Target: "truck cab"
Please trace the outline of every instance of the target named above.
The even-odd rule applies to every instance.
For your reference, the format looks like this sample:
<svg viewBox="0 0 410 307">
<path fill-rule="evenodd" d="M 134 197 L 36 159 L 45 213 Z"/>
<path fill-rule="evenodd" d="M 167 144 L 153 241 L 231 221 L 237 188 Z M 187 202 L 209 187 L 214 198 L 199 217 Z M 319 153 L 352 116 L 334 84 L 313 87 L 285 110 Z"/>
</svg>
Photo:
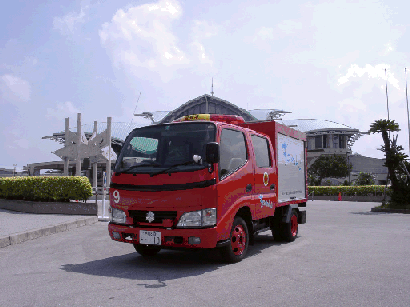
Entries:
<svg viewBox="0 0 410 307">
<path fill-rule="evenodd" d="M 218 248 L 226 260 L 232 262 L 241 261 L 245 256 L 249 245 L 257 232 L 266 229 L 271 229 L 277 239 L 292 241 L 297 235 L 298 225 L 306 221 L 306 212 L 298 209 L 306 204 L 306 190 L 302 198 L 295 199 L 278 204 L 278 174 L 277 153 L 269 135 L 249 128 L 240 116 L 202 114 L 186 116 L 168 124 L 155 125 L 134 129 L 126 139 L 116 163 L 110 186 L 110 222 L 108 227 L 110 236 L 114 240 L 133 244 L 138 253 L 144 256 L 153 256 L 163 248 Z M 307 176 L 304 171 L 300 176 Z"/>
</svg>

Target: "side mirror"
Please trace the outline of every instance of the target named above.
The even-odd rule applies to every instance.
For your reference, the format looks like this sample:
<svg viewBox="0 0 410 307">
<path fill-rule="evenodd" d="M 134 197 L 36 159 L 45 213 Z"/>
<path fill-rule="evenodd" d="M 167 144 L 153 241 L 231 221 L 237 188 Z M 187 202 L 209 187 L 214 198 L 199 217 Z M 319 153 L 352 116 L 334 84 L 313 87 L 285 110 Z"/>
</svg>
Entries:
<svg viewBox="0 0 410 307">
<path fill-rule="evenodd" d="M 218 163 L 220 158 L 220 153 L 219 144 L 215 142 L 211 142 L 211 143 L 206 144 L 206 162 L 210 163 L 211 164 Z"/>
</svg>

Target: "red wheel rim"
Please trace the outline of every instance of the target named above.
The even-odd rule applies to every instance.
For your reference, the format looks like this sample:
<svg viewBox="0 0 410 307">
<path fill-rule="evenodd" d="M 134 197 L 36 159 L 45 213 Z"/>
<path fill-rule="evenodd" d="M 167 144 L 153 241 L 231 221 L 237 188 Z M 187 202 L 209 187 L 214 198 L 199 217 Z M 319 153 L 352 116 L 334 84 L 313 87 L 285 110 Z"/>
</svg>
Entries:
<svg viewBox="0 0 410 307">
<path fill-rule="evenodd" d="M 246 245 L 246 232 L 243 227 L 242 225 L 236 225 L 233 231 L 231 238 L 231 244 L 232 250 L 235 255 L 240 255 L 244 252 Z"/>
<path fill-rule="evenodd" d="M 291 220 L 291 233 L 294 238 L 297 234 L 298 230 L 298 224 L 297 217 L 296 215 L 292 215 Z"/>
</svg>

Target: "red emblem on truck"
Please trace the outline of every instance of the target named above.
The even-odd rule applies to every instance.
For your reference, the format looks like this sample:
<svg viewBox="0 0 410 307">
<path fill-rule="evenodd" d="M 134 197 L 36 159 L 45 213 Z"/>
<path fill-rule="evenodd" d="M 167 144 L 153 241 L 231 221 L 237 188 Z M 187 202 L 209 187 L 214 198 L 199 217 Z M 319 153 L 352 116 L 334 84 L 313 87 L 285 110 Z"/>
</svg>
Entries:
<svg viewBox="0 0 410 307">
<path fill-rule="evenodd" d="M 269 183 L 269 177 L 267 172 L 265 172 L 263 176 L 263 182 L 266 187 Z"/>
</svg>

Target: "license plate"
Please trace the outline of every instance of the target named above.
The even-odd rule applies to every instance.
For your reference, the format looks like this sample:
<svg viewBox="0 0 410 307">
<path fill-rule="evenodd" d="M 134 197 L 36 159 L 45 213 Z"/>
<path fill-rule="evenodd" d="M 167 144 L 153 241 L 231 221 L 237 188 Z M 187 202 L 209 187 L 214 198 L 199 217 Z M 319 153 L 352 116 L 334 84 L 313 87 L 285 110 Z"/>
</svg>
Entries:
<svg viewBox="0 0 410 307">
<path fill-rule="evenodd" d="M 139 239 L 140 244 L 161 245 L 161 232 L 153 231 L 148 231 L 140 230 L 140 241 Z"/>
</svg>

